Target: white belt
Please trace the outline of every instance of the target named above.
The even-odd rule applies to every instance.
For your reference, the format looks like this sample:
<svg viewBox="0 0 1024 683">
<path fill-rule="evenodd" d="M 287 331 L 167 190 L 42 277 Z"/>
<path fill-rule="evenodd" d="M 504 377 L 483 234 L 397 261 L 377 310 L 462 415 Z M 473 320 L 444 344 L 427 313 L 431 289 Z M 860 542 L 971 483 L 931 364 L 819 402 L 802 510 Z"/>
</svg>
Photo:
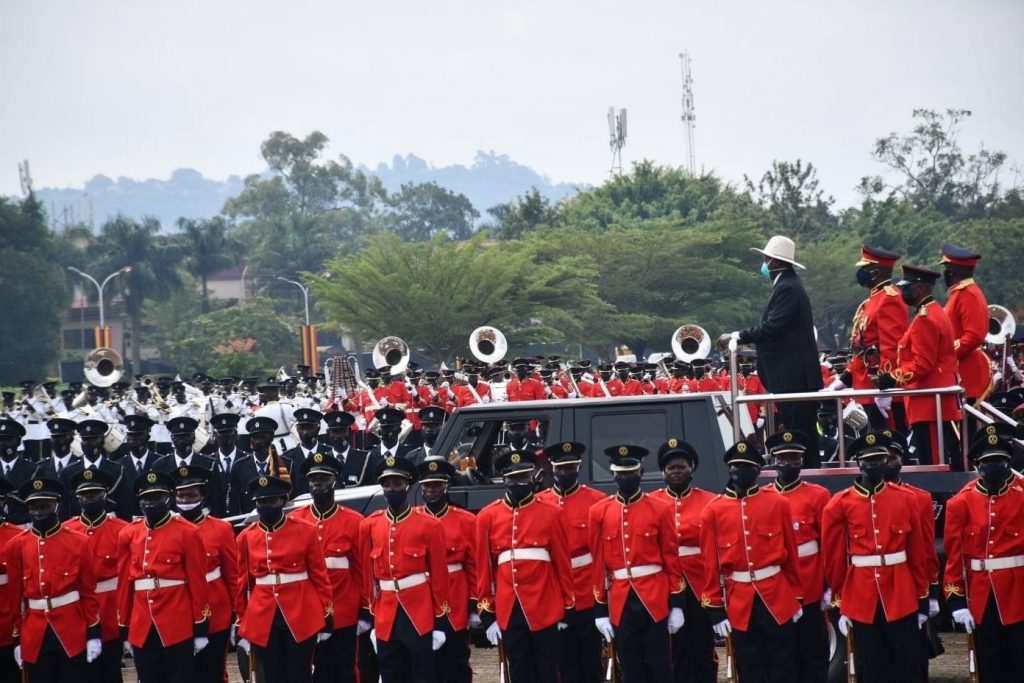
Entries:
<svg viewBox="0 0 1024 683">
<path fill-rule="evenodd" d="M 134 580 L 134 589 L 145 591 L 168 587 L 183 585 L 187 582 L 183 580 L 177 579 L 143 578 Z"/>
<path fill-rule="evenodd" d="M 380 589 L 386 591 L 396 592 L 427 583 L 428 578 L 425 573 L 412 574 L 398 579 L 378 579 Z"/>
<path fill-rule="evenodd" d="M 325 558 L 326 565 L 328 569 L 347 569 L 351 566 L 348 557 L 334 556 L 336 557 L 329 557 Z"/>
<path fill-rule="evenodd" d="M 733 581 L 743 583 L 750 583 L 763 580 L 769 578 L 781 572 L 780 566 L 776 565 L 771 565 L 750 571 L 733 571 L 730 577 Z"/>
<path fill-rule="evenodd" d="M 464 568 L 462 563 L 452 563 L 447 565 L 447 569 L 449 573 L 453 573 L 458 572 L 463 570 Z"/>
<path fill-rule="evenodd" d="M 617 580 L 625 580 L 642 577 L 655 574 L 662 571 L 662 566 L 655 564 L 650 564 L 616 569 L 612 572 L 613 578 Z"/>
<path fill-rule="evenodd" d="M 28 599 L 28 607 L 31 609 L 48 611 L 54 609 L 77 602 L 80 598 L 79 591 L 71 591 L 62 595 L 53 598 L 37 599 Z"/>
<path fill-rule="evenodd" d="M 255 584 L 260 585 L 281 585 L 306 580 L 309 578 L 308 573 L 306 571 L 293 573 L 273 573 L 261 576 L 255 578 Z"/>
<path fill-rule="evenodd" d="M 979 559 L 972 559 L 970 562 L 970 568 L 974 571 L 989 571 L 1024 567 L 1024 555 L 1017 555 L 997 558 Z"/>
<path fill-rule="evenodd" d="M 213 570 L 206 573 L 205 577 L 207 582 L 212 582 L 220 578 L 221 578 L 221 570 L 219 566 Z"/>
<path fill-rule="evenodd" d="M 678 546 L 678 556 L 682 557 L 686 556 L 690 556 L 699 555 L 701 552 L 701 548 L 698 546 Z"/>
<path fill-rule="evenodd" d="M 589 552 L 581 555 L 571 558 L 571 567 L 575 569 L 591 565 L 593 562 L 592 556 Z"/>
<path fill-rule="evenodd" d="M 819 545 L 817 540 L 811 540 L 797 546 L 797 553 L 799 557 L 805 557 L 814 555 L 819 552 Z"/>
<path fill-rule="evenodd" d="M 898 552 L 881 555 L 854 555 L 850 558 L 852 566 L 859 567 L 881 567 L 901 564 L 907 562 L 907 556 L 905 551 L 898 551 Z"/>
<path fill-rule="evenodd" d="M 515 549 L 502 551 L 498 557 L 498 564 L 501 565 L 513 560 L 533 560 L 550 562 L 551 558 L 547 549 L 541 548 L 517 548 Z"/>
<path fill-rule="evenodd" d="M 118 583 L 118 578 L 117 576 L 97 582 L 95 590 L 95 593 L 99 594 L 116 590 Z"/>
<path fill-rule="evenodd" d="M 0 585 L 6 585 L 8 582 L 8 576 L 6 573 L 2 573 L 1 575 L 0 573 Z"/>
</svg>

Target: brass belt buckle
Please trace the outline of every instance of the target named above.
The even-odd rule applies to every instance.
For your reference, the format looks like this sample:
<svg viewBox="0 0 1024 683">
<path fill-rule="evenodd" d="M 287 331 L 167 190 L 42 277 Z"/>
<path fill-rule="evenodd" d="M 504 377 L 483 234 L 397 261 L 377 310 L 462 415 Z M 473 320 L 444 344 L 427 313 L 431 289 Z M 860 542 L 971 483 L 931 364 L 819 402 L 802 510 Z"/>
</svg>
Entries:
<svg viewBox="0 0 1024 683">
<path fill-rule="evenodd" d="M 883 554 L 880 554 L 880 566 L 882 567 L 886 567 L 886 557 L 885 553 L 881 553 Z"/>
<path fill-rule="evenodd" d="M 750 581 L 753 582 L 751 583 L 756 582 L 756 570 L 751 569 L 749 572 Z"/>
<path fill-rule="evenodd" d="M 44 609 L 45 612 L 48 612 L 53 609 L 52 603 L 50 597 L 49 597 L 44 598 L 44 599 L 46 606 Z"/>
<path fill-rule="evenodd" d="M 392 579 L 395 592 L 399 592 L 400 590 L 399 580 L 398 578 L 394 578 Z"/>
<path fill-rule="evenodd" d="M 153 584 L 153 588 L 155 589 L 159 589 L 160 587 L 160 579 L 156 577 L 152 578 Z"/>
</svg>

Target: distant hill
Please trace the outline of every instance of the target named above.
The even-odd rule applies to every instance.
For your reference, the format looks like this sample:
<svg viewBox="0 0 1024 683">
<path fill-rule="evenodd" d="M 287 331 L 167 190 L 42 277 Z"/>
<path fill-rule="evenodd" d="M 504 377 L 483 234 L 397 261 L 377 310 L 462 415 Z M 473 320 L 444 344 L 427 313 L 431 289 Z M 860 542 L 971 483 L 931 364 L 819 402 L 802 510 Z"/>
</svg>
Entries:
<svg viewBox="0 0 1024 683">
<path fill-rule="evenodd" d="M 67 223 L 92 221 L 97 227 L 120 212 L 136 219 L 148 214 L 157 217 L 166 231 L 174 231 L 177 218 L 207 218 L 219 213 L 226 200 L 240 193 L 243 187 L 243 176 L 233 175 L 222 181 L 208 179 L 195 169 L 183 168 L 173 172 L 168 180 L 149 179 L 142 181 L 121 177 L 114 180 L 104 175 L 96 175 L 81 188 L 40 188 L 36 193 L 59 231 Z M 533 169 L 493 152 L 478 152 L 471 166 L 456 165 L 436 167 L 414 155 L 394 156 L 391 165 L 380 164 L 374 169 L 361 167 L 365 172 L 377 175 L 390 193 L 406 183 L 422 183 L 432 181 L 454 192 L 466 195 L 481 214 L 481 221 L 488 219 L 486 210 L 536 187 L 553 202 L 575 193 L 575 186 L 567 183 L 554 183 Z"/>
</svg>

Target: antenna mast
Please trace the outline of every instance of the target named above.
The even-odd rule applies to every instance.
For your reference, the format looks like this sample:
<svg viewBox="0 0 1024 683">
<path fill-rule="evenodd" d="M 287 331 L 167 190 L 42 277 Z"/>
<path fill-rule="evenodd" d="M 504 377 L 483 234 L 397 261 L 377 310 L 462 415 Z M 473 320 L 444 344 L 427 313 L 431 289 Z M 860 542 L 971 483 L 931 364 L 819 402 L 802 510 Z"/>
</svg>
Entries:
<svg viewBox="0 0 1024 683">
<path fill-rule="evenodd" d="M 609 107 L 607 116 L 609 129 L 610 140 L 609 142 L 612 153 L 612 160 L 610 174 L 612 178 L 622 174 L 622 149 L 625 143 L 627 134 L 627 114 L 626 109 L 619 109 L 617 116 L 614 107 Z"/>
<path fill-rule="evenodd" d="M 31 194 L 33 190 L 31 177 L 29 167 L 29 162 L 27 159 L 18 164 L 21 191 L 24 196 L 27 197 Z"/>
<path fill-rule="evenodd" d="M 682 115 L 686 136 L 687 168 L 691 176 L 695 175 L 694 129 L 695 121 L 695 114 L 693 98 L 693 83 L 690 66 L 690 60 L 688 52 L 679 53 L 682 70 Z"/>
</svg>

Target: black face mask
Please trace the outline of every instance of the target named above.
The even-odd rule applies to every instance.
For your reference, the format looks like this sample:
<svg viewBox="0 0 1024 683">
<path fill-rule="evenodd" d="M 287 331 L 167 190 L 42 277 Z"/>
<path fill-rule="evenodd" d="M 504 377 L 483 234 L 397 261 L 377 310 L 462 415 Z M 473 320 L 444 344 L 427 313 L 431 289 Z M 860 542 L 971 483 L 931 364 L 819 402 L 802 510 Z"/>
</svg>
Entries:
<svg viewBox="0 0 1024 683">
<path fill-rule="evenodd" d="M 553 476 L 555 484 L 557 485 L 560 490 L 565 491 L 573 487 L 577 483 L 578 477 L 578 472 L 558 472 L 556 471 Z"/>
<path fill-rule="evenodd" d="M 1004 460 L 995 460 L 997 461 L 983 462 L 978 466 L 978 470 L 985 488 L 991 491 L 996 491 L 1003 485 L 1010 473 L 1009 463 Z"/>
<path fill-rule="evenodd" d="M 422 430 L 421 432 L 423 441 L 426 446 L 431 447 L 436 443 L 439 432 L 437 432 Z"/>
<path fill-rule="evenodd" d="M 84 457 L 90 460 L 95 460 L 102 452 L 100 447 L 95 445 L 82 443 L 82 453 Z"/>
<path fill-rule="evenodd" d="M 348 448 L 348 444 L 347 437 L 343 436 L 338 437 L 331 437 L 330 440 L 332 447 L 338 452 L 344 452 Z"/>
<path fill-rule="evenodd" d="M 323 509 L 329 508 L 334 502 L 334 490 L 329 489 L 324 491 L 311 492 L 311 497 L 314 503 L 318 508 Z"/>
<path fill-rule="evenodd" d="M 916 305 L 916 300 L 913 295 L 911 289 L 908 287 L 902 287 L 899 289 L 902 300 L 908 306 L 912 306 Z"/>
<path fill-rule="evenodd" d="M 883 478 L 885 481 L 894 483 L 899 480 L 902 467 L 902 464 L 891 466 L 887 464 L 884 468 L 883 474 Z"/>
<path fill-rule="evenodd" d="M 533 482 L 512 483 L 507 485 L 507 494 L 511 502 L 518 504 L 527 498 L 533 491 Z"/>
<path fill-rule="evenodd" d="M 703 367 L 699 367 L 694 369 L 694 377 L 697 379 L 702 379 L 705 374 L 705 370 Z"/>
<path fill-rule="evenodd" d="M 283 516 L 283 508 L 279 507 L 262 506 L 256 508 L 259 519 L 262 524 L 267 527 L 271 527 L 277 524 Z"/>
<path fill-rule="evenodd" d="M 163 520 L 169 513 L 169 504 L 165 502 L 163 503 L 140 506 L 148 524 L 152 526 Z"/>
<path fill-rule="evenodd" d="M 620 381 L 625 382 L 628 380 L 628 371 L 624 371 L 626 372 L 621 372 L 617 373 L 617 376 Z"/>
<path fill-rule="evenodd" d="M 89 501 L 81 503 L 80 507 L 83 514 L 89 518 L 97 518 L 106 510 L 106 500 L 97 500 L 95 501 Z"/>
<path fill-rule="evenodd" d="M 743 468 L 738 468 L 731 476 L 735 489 L 744 493 L 754 486 L 757 480 L 760 471 L 754 467 L 745 467 Z"/>
<path fill-rule="evenodd" d="M 779 480 L 785 483 L 790 483 L 796 480 L 800 475 L 801 469 L 801 465 L 795 464 L 778 465 L 778 476 Z"/>
<path fill-rule="evenodd" d="M 56 513 L 40 517 L 36 517 L 32 519 L 32 525 L 35 530 L 41 533 L 47 532 L 53 529 L 59 524 Z"/>
<path fill-rule="evenodd" d="M 516 371 L 517 378 L 521 381 L 527 378 L 528 373 L 527 368 L 517 368 Z"/>
<path fill-rule="evenodd" d="M 402 510 L 406 505 L 408 497 L 408 489 L 402 489 L 400 490 L 388 490 L 384 491 L 384 496 L 387 501 L 389 507 L 393 510 Z"/>
<path fill-rule="evenodd" d="M 432 512 L 437 513 L 444 509 L 447 504 L 447 496 L 445 495 L 434 501 L 425 501 L 426 508 Z"/>
<path fill-rule="evenodd" d="M 872 486 L 876 486 L 884 480 L 885 466 L 881 464 L 877 465 L 869 465 L 861 464 L 860 468 L 865 481 Z"/>
<path fill-rule="evenodd" d="M 185 519 L 191 522 L 195 522 L 201 518 L 204 513 L 203 507 L 201 504 L 190 510 L 179 510 L 181 516 Z"/>
<path fill-rule="evenodd" d="M 951 286 L 954 282 L 955 278 L 953 273 L 948 269 L 943 269 L 942 275 L 943 281 L 947 288 Z"/>
<path fill-rule="evenodd" d="M 873 274 L 869 269 L 861 267 L 856 272 L 856 281 L 858 285 L 864 288 L 870 287 L 873 279 Z"/>
<path fill-rule="evenodd" d="M 615 482 L 620 496 L 627 499 L 633 496 L 639 491 L 641 482 L 641 475 L 638 473 L 628 473 L 626 474 L 620 474 L 615 477 Z"/>
</svg>

